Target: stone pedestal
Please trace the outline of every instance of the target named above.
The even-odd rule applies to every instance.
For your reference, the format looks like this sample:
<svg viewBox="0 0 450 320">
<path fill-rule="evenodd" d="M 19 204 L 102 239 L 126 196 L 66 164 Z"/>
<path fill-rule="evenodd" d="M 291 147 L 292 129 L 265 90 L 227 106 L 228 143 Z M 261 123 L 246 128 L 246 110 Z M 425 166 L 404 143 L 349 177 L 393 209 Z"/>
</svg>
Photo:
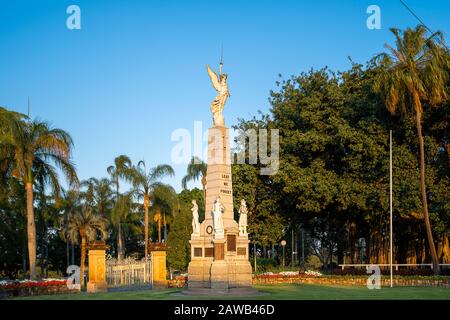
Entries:
<svg viewBox="0 0 450 320">
<path fill-rule="evenodd" d="M 211 283 L 211 289 L 228 289 L 229 285 L 228 270 L 228 266 L 224 256 L 225 246 L 224 248 L 225 243 L 225 239 L 213 239 L 214 249 L 214 259 L 211 265 L 210 273 Z"/>
<path fill-rule="evenodd" d="M 88 270 L 89 280 L 87 284 L 87 292 L 90 293 L 103 292 L 107 292 L 106 271 L 106 251 L 107 247 L 103 241 L 99 241 L 93 243 L 88 246 Z"/>
<path fill-rule="evenodd" d="M 216 126 L 208 130 L 208 157 L 205 215 L 205 220 L 200 224 L 200 236 L 192 235 L 190 240 L 191 250 L 191 260 L 188 267 L 188 289 L 210 288 L 208 289 L 226 290 L 234 288 L 252 287 L 252 271 L 249 259 L 249 244 L 248 235 L 239 235 L 238 224 L 234 219 L 231 167 L 231 154 L 229 144 L 229 128 Z M 222 217 L 224 226 L 224 238 L 215 240 L 213 232 L 212 205 L 219 195 L 225 209 Z"/>
<path fill-rule="evenodd" d="M 155 287 L 167 287 L 167 282 L 166 259 L 166 245 L 157 243 L 159 244 L 150 244 L 150 249 L 152 269 L 153 285 Z"/>
</svg>

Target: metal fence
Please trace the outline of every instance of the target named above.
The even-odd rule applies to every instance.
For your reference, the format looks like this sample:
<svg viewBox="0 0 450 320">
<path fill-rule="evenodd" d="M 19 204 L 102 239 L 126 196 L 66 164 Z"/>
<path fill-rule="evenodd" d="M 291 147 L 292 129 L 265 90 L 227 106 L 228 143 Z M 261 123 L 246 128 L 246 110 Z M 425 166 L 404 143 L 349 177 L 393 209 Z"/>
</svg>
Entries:
<svg viewBox="0 0 450 320">
<path fill-rule="evenodd" d="M 151 259 L 136 260 L 132 258 L 126 258 L 120 261 L 113 259 L 108 259 L 106 262 L 106 266 L 107 270 L 106 275 L 108 287 L 118 287 L 139 286 L 144 285 L 153 286 Z"/>
<path fill-rule="evenodd" d="M 364 267 L 366 268 L 373 265 L 376 265 L 380 267 L 388 267 L 391 265 L 389 264 L 378 264 L 375 263 L 371 264 L 339 264 L 339 266 L 343 271 L 345 267 Z M 430 267 L 432 270 L 434 265 L 430 264 L 399 264 L 393 263 L 392 265 L 397 271 L 399 267 Z M 450 264 L 439 264 L 440 267 L 450 267 Z"/>
</svg>

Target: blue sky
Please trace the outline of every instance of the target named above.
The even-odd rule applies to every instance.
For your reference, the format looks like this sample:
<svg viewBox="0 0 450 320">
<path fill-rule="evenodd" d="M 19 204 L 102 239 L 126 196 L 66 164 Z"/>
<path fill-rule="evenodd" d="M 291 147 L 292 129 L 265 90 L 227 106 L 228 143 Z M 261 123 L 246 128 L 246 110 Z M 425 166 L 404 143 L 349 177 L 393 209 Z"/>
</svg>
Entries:
<svg viewBox="0 0 450 320">
<path fill-rule="evenodd" d="M 171 140 L 171 133 L 178 128 L 193 130 L 194 121 L 203 121 L 205 131 L 211 123 L 209 105 L 215 94 L 205 70 L 205 63 L 217 68 L 222 42 L 224 47 L 224 71 L 228 73 L 231 96 L 224 111 L 227 126 L 233 125 L 238 118 L 250 118 L 259 110 L 267 111 L 269 91 L 273 89 L 280 73 L 285 77 L 315 68 L 327 66 L 336 71 L 349 68 L 348 55 L 355 61 L 363 63 L 382 50 L 384 43 L 393 41 L 388 28 L 394 26 L 401 28 L 417 25 L 415 18 L 396 0 L 374 1 L 351 0 L 335 1 L 271 1 L 267 0 L 239 1 L 134 1 L 102 0 L 88 1 L 42 0 L 38 1 L 0 0 L 0 105 L 21 112 L 27 112 L 27 96 L 31 97 L 31 114 L 69 132 L 75 141 L 73 157 L 80 179 L 107 176 L 106 168 L 118 154 L 128 154 L 134 162 L 145 159 L 148 166 L 163 163 L 171 164 L 171 151 L 176 143 Z M 450 30 L 450 1 L 430 1 L 404 0 L 433 30 L 442 30 L 447 37 Z M 66 7 L 76 3 L 81 9 L 81 30 L 67 30 L 66 25 Z M 381 30 L 370 30 L 366 28 L 367 6 L 375 4 L 381 8 Z M 180 181 L 186 170 L 186 165 L 174 165 L 177 177 L 165 180 L 180 190 Z"/>
</svg>

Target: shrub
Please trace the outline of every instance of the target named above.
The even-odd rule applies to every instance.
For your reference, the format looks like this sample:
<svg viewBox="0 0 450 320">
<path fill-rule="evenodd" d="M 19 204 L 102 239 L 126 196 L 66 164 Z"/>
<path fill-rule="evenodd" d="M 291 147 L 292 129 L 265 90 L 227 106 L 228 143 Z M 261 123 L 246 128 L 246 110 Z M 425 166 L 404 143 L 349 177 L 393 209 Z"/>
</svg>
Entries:
<svg viewBox="0 0 450 320">
<path fill-rule="evenodd" d="M 308 269 L 317 270 L 321 268 L 322 266 L 322 264 L 317 256 L 313 255 L 309 255 L 305 263 L 305 268 Z"/>
<path fill-rule="evenodd" d="M 275 271 L 275 270 L 280 268 L 276 260 L 268 258 L 257 258 L 256 260 L 257 268 L 257 272 L 259 273 L 271 271 Z M 253 267 L 254 269 L 254 264 Z"/>
</svg>

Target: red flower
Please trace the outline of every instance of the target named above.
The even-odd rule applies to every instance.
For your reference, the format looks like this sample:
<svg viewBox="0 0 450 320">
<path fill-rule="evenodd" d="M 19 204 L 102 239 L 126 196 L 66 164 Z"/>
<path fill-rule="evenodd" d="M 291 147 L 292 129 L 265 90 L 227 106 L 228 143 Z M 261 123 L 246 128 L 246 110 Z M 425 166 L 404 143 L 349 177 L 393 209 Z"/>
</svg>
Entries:
<svg viewBox="0 0 450 320">
<path fill-rule="evenodd" d="M 25 288 L 42 287 L 57 286 L 65 286 L 66 284 L 66 280 L 52 280 L 48 281 L 44 281 L 36 282 L 32 281 L 26 282 L 18 282 L 0 286 L 0 289 L 12 290 L 16 289 Z"/>
</svg>

